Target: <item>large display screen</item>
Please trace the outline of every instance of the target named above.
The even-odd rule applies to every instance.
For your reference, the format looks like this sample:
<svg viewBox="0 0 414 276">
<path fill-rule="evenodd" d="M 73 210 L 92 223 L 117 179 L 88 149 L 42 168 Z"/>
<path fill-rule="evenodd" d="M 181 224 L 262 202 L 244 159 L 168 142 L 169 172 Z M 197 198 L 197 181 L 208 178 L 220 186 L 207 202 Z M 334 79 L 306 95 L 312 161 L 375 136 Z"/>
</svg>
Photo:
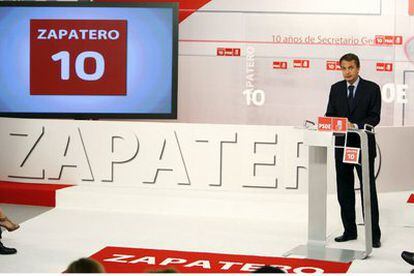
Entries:
<svg viewBox="0 0 414 276">
<path fill-rule="evenodd" d="M 177 71 L 178 33 L 177 4 L 169 3 L 117 3 L 57 2 L 0 2 L 0 116 L 16 117 L 122 118 L 177 118 Z"/>
</svg>

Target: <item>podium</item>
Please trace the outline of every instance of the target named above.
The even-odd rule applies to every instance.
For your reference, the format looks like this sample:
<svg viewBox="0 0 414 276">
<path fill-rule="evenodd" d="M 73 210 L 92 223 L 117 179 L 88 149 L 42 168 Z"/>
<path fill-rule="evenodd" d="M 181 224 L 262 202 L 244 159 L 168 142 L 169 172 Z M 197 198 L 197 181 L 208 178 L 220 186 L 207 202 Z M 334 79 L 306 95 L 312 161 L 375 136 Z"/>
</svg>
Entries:
<svg viewBox="0 0 414 276">
<path fill-rule="evenodd" d="M 304 145 L 308 147 L 308 152 L 309 156 L 308 163 L 308 240 L 306 245 L 300 245 L 285 253 L 283 256 L 298 255 L 311 259 L 344 262 L 350 262 L 355 259 L 366 259 L 372 251 L 372 238 L 371 215 L 370 193 L 369 176 L 368 147 L 368 140 L 367 133 L 363 130 L 348 130 L 348 132 L 353 132 L 359 134 L 361 141 L 361 155 L 362 177 L 364 183 L 363 188 L 365 212 L 365 250 L 357 250 L 334 248 L 326 247 L 327 194 L 327 163 L 328 149 L 334 148 L 334 134 L 331 132 L 323 132 L 310 129 L 304 129 Z"/>
</svg>

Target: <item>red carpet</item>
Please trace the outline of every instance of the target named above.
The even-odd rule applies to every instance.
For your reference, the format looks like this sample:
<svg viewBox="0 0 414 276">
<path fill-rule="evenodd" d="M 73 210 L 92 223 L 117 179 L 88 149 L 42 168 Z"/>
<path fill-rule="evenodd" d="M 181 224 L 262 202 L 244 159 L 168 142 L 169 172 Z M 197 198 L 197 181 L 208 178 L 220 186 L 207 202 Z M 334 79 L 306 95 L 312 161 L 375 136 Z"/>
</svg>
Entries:
<svg viewBox="0 0 414 276">
<path fill-rule="evenodd" d="M 414 194 L 411 194 L 407 202 L 408 203 L 414 204 Z"/>
<path fill-rule="evenodd" d="M 27 205 L 41 206 L 54 207 L 56 206 L 56 190 L 72 186 L 72 185 L 45 184 L 26 183 L 14 182 L 10 182 L 0 181 L 0 203 Z"/>
<path fill-rule="evenodd" d="M 248 273 L 253 271 L 263 265 L 270 265 L 279 267 L 290 273 L 346 273 L 352 263 L 344 263 L 314 260 L 277 257 L 251 256 L 246 255 L 220 254 L 196 252 L 191 252 L 164 250 L 133 248 L 111 247 L 106 247 L 90 257 L 104 264 L 107 273 L 139 273 L 172 268 L 181 273 Z"/>
</svg>

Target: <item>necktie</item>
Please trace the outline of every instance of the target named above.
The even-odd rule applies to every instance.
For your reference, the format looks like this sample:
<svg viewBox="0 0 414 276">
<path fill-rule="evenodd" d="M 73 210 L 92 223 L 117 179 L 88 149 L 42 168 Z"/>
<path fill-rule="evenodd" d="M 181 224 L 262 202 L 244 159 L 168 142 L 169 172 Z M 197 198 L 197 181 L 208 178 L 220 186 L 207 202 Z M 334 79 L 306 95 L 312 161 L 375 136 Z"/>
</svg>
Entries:
<svg viewBox="0 0 414 276">
<path fill-rule="evenodd" d="M 351 111 L 353 108 L 354 92 L 354 88 L 356 88 L 352 85 L 351 84 L 348 88 L 349 91 L 348 96 L 348 104 Z"/>
</svg>

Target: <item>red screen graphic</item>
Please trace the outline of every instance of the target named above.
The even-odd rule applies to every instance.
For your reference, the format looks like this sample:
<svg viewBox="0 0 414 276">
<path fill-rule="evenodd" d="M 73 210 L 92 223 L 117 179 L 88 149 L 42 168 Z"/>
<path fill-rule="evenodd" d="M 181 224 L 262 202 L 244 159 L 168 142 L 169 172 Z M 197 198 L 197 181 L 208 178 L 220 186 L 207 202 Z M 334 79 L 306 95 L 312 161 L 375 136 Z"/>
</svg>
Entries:
<svg viewBox="0 0 414 276">
<path fill-rule="evenodd" d="M 127 20 L 49 20 L 38 19 L 30 21 L 30 95 L 126 95 L 127 49 Z"/>
</svg>

